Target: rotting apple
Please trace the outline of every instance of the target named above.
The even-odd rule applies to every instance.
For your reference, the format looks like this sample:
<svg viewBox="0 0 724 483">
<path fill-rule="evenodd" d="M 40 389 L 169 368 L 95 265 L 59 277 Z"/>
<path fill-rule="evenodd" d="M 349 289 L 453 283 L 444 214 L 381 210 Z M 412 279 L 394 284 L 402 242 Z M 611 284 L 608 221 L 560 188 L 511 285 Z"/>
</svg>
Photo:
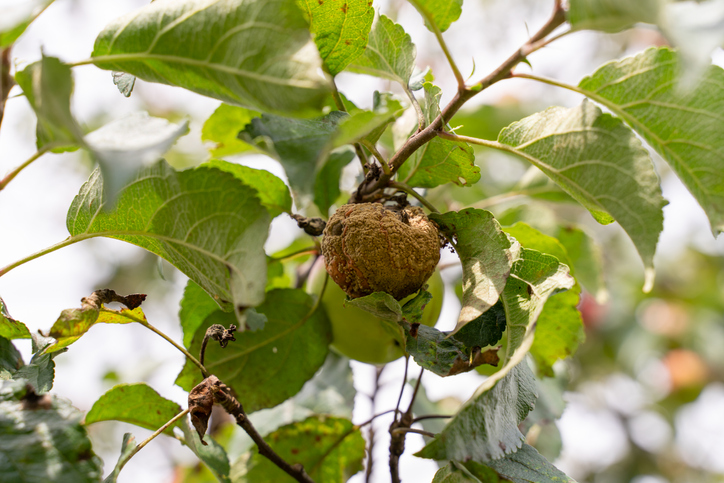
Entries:
<svg viewBox="0 0 724 483">
<path fill-rule="evenodd" d="M 370 313 L 345 302 L 347 298 L 346 294 L 330 277 L 321 301 L 331 322 L 333 335 L 332 349 L 352 359 L 369 364 L 385 364 L 405 355 L 403 349 L 390 333 L 383 326 L 384 322 Z M 444 292 L 444 283 L 437 269 L 427 282 L 428 286 L 427 290 L 433 295 L 432 299 L 424 309 L 422 323 L 428 326 L 434 326 L 441 312 Z M 321 292 L 326 274 L 323 258 L 319 258 L 313 267 L 307 282 L 307 292 L 317 294 Z M 416 295 L 414 294 L 400 301 L 401 306 Z"/>
<path fill-rule="evenodd" d="M 327 223 L 321 245 L 326 264 L 326 270 L 337 285 L 352 298 L 362 297 L 375 292 L 385 292 L 400 300 L 418 291 L 433 274 L 440 259 L 441 240 L 437 225 L 428 219 L 421 207 L 407 206 L 394 210 L 379 203 L 359 203 L 340 206 Z"/>
</svg>

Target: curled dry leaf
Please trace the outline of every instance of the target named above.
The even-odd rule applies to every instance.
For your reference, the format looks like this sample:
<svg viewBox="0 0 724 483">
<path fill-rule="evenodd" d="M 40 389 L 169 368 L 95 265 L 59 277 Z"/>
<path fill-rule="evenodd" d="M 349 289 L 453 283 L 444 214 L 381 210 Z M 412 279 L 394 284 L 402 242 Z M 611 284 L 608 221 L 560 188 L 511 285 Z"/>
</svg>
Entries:
<svg viewBox="0 0 724 483">
<path fill-rule="evenodd" d="M 214 376 L 209 376 L 191 390 L 188 399 L 188 404 L 191 421 L 199 436 L 203 445 L 207 445 L 203 438 L 206 432 L 214 401 L 214 393 L 212 389 L 214 385 L 220 384 L 220 381 Z"/>
</svg>

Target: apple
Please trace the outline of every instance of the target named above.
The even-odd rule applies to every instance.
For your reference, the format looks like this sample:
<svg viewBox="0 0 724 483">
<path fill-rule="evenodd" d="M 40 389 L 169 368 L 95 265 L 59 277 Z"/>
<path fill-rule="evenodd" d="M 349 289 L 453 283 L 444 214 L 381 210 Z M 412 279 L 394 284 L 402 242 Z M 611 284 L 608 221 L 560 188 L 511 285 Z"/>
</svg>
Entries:
<svg viewBox="0 0 724 483">
<path fill-rule="evenodd" d="M 357 361 L 372 364 L 385 364 L 405 355 L 403 349 L 384 327 L 382 320 L 365 311 L 346 302 L 346 294 L 330 277 L 322 299 L 322 303 L 331 322 L 333 334 L 332 349 L 341 354 Z M 437 269 L 427 282 L 429 286 L 427 290 L 434 296 L 424 309 L 422 323 L 428 326 L 434 326 L 438 319 L 441 311 L 444 292 L 444 284 Z M 320 294 L 326 274 L 324 260 L 320 257 L 312 268 L 307 284 L 307 292 L 314 294 Z M 400 301 L 401 306 L 415 296 L 413 294 Z"/>
</svg>

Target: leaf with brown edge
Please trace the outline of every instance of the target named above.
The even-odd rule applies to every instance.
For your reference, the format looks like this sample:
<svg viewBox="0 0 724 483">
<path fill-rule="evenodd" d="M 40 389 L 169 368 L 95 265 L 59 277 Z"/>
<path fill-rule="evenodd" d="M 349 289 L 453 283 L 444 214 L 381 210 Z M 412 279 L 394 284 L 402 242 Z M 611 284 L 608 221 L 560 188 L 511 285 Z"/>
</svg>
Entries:
<svg viewBox="0 0 724 483">
<path fill-rule="evenodd" d="M 108 289 L 94 291 L 89 297 L 84 297 L 81 301 L 82 305 L 81 309 L 67 309 L 62 311 L 59 317 L 50 329 L 50 336 L 56 339 L 56 343 L 45 349 L 46 353 L 56 352 L 72 344 L 87 332 L 94 325 L 98 323 L 125 324 L 135 322 L 142 323 L 146 321 L 145 315 L 139 306 L 146 299 L 146 294 L 132 294 L 128 296 L 121 296 Z M 117 302 L 126 304 L 129 308 L 118 311 L 105 308 L 104 303 Z"/>
</svg>

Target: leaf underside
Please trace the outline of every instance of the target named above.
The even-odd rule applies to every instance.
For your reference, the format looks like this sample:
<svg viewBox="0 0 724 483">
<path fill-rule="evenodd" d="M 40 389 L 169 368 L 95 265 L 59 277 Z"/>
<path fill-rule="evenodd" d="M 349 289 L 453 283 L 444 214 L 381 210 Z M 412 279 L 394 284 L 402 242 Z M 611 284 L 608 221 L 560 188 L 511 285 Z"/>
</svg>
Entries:
<svg viewBox="0 0 724 483">
<path fill-rule="evenodd" d="M 724 120 L 724 70 L 718 66 L 710 66 L 693 88 L 679 85 L 682 69 L 678 54 L 667 48 L 652 48 L 636 56 L 605 64 L 591 76 L 583 79 L 578 86 L 584 93 L 607 107 L 624 120 L 654 148 L 669 164 L 706 212 L 715 234 L 724 230 L 724 137 L 721 133 Z"/>
</svg>

